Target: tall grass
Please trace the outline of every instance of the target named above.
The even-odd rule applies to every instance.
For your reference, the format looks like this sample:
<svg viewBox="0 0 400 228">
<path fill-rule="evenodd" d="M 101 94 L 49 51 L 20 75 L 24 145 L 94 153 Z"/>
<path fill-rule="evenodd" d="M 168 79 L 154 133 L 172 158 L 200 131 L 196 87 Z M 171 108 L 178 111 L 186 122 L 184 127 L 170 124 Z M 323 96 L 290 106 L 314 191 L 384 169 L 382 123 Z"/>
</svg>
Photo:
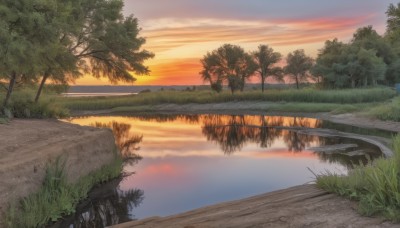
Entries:
<svg viewBox="0 0 400 228">
<path fill-rule="evenodd" d="M 72 110 L 93 110 L 108 109 L 126 106 L 149 105 L 154 105 L 168 103 L 180 104 L 195 103 L 203 104 L 208 103 L 233 102 L 238 101 L 255 101 L 278 102 L 330 103 L 343 104 L 352 104 L 370 102 L 378 102 L 385 101 L 395 96 L 395 92 L 389 89 L 383 88 L 374 88 L 370 89 L 329 90 L 302 89 L 304 90 L 270 90 L 263 93 L 259 91 L 246 91 L 241 93 L 231 94 L 228 92 L 223 92 L 219 94 L 209 91 L 165 91 L 146 93 L 137 95 L 118 97 L 102 97 L 90 98 L 86 97 L 76 98 L 62 98 L 58 100 L 59 103 Z"/>
<path fill-rule="evenodd" d="M 55 93 L 50 91 L 46 93 L 45 92 L 37 104 L 34 102 L 35 90 L 31 88 L 20 88 L 13 93 L 8 106 L 6 108 L 10 114 L 14 117 L 19 118 L 63 118 L 69 116 L 68 110 L 60 105 L 59 105 L 57 101 L 58 97 Z M 0 102 L 2 102 L 4 95 L 0 94 Z M 2 104 L 0 103 L 0 109 Z"/>
<path fill-rule="evenodd" d="M 381 215 L 395 222 L 400 222 L 400 136 L 396 136 L 393 141 L 394 155 L 393 157 L 388 159 L 382 158 L 374 161 L 374 162 L 367 165 L 360 165 L 351 170 L 347 176 L 332 173 L 328 173 L 321 175 L 317 175 L 317 185 L 325 190 L 359 201 L 358 209 L 361 214 L 369 216 L 374 215 Z"/>
<path fill-rule="evenodd" d="M 21 200 L 18 205 L 14 205 L 10 207 L 6 217 L 5 225 L 8 227 L 43 227 L 50 222 L 54 222 L 66 215 L 70 214 L 75 212 L 75 208 L 81 199 L 86 198 L 88 193 L 94 185 L 107 181 L 120 175 L 122 167 L 122 162 L 121 158 L 117 157 L 111 164 L 104 166 L 99 170 L 95 171 L 84 177 L 83 177 L 73 184 L 67 182 L 65 170 L 65 160 L 61 159 L 57 159 L 55 163 L 48 166 L 42 188 L 41 187 L 40 191 Z"/>
<path fill-rule="evenodd" d="M 400 121 L 400 97 L 396 97 L 389 102 L 387 102 L 371 108 L 366 114 L 370 116 L 381 120 L 388 121 Z"/>
</svg>

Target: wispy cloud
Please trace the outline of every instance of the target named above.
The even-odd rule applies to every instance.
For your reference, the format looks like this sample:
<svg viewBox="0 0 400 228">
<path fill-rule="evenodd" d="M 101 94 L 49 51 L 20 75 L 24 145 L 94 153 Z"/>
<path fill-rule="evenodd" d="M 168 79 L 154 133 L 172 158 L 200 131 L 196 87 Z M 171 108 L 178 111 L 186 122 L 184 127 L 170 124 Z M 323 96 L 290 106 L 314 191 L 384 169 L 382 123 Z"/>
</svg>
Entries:
<svg viewBox="0 0 400 228">
<path fill-rule="evenodd" d="M 167 1 L 161 0 L 125 0 L 124 14 L 133 14 L 138 17 L 142 30 L 141 35 L 147 38 L 145 48 L 155 53 L 157 58 L 146 62 L 152 72 L 150 76 L 139 77 L 135 84 L 202 84 L 198 72 L 202 69 L 199 60 L 203 55 L 225 43 L 239 44 L 247 50 L 255 50 L 259 44 L 267 44 L 284 55 L 296 49 L 303 48 L 308 55 L 315 56 L 326 40 L 336 38 L 346 41 L 350 39 L 354 31 L 361 26 L 373 25 L 381 34 L 385 30 L 385 11 L 390 3 L 396 3 L 398 0 L 340 0 L 332 1 L 310 0 L 299 1 L 291 0 L 272 1 L 260 0 L 171 0 Z M 80 84 L 107 84 L 107 81 L 94 81 L 86 78 L 76 81 Z"/>
</svg>

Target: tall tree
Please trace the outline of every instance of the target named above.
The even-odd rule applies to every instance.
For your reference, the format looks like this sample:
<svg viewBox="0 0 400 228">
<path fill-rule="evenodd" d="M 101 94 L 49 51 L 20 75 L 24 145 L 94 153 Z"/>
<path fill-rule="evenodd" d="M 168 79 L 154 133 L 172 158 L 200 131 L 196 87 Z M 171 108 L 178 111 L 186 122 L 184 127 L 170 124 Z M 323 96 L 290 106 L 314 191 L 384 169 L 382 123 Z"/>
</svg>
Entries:
<svg viewBox="0 0 400 228">
<path fill-rule="evenodd" d="M 48 70 L 43 74 L 42 81 L 37 94 L 37 100 L 40 95 L 41 89 L 49 77 L 56 80 L 66 81 L 68 76 L 75 76 L 79 75 L 76 69 L 92 74 L 95 77 L 107 77 L 111 83 L 124 82 L 133 82 L 136 80 L 132 73 L 138 75 L 149 74 L 149 68 L 143 65 L 144 61 L 154 56 L 154 54 L 146 50 L 141 50 L 142 46 L 145 42 L 144 38 L 139 36 L 140 29 L 138 26 L 138 20 L 132 16 L 124 17 L 122 13 L 123 5 L 123 0 L 87 0 L 83 1 L 73 0 L 64 1 L 56 0 L 61 3 L 68 4 L 71 8 L 71 12 L 64 14 L 56 14 L 61 15 L 58 21 L 61 24 L 58 36 L 60 44 L 66 46 L 68 51 L 73 57 L 68 56 L 64 53 L 57 55 L 58 59 L 67 58 L 73 64 L 68 67 L 57 66 L 59 61 L 55 61 L 48 63 Z"/>
<path fill-rule="evenodd" d="M 209 51 L 200 61 L 203 67 L 203 69 L 200 73 L 201 76 L 204 82 L 209 82 L 212 90 L 216 91 L 218 93 L 222 91 L 222 85 L 224 80 L 223 76 L 223 70 L 221 67 L 220 68 L 218 55 L 214 52 L 210 53 Z"/>
<path fill-rule="evenodd" d="M 388 18 L 387 19 L 387 31 L 386 31 L 389 37 L 394 41 L 397 40 L 395 41 L 399 42 L 398 38 L 400 37 L 400 3 L 398 3 L 397 6 L 393 4 L 390 4 L 387 11 L 386 12 Z"/>
<path fill-rule="evenodd" d="M 1 74 L 0 77 L 9 85 L 5 86 L 7 92 L 1 109 L 4 114 L 9 102 L 11 95 L 18 80 L 25 80 L 23 81 L 35 80 L 35 76 L 42 70 L 46 47 L 51 44 L 54 37 L 54 29 L 46 23 L 46 16 L 53 11 L 53 6 L 50 1 L 28 0 L 18 0 L 12 1 L 5 1 L 0 6 L 0 70 Z"/>
<path fill-rule="evenodd" d="M 225 44 L 220 47 L 212 52 L 205 55 L 201 61 L 203 69 L 200 73 L 203 80 L 210 82 L 212 89 L 213 85 L 222 86 L 223 82 L 226 82 L 232 93 L 238 90 L 242 90 L 244 88 L 245 82 L 250 76 L 254 74 L 256 67 L 254 62 L 250 55 L 245 52 L 240 46 L 228 44 Z M 223 88 L 221 87 L 215 87 L 218 88 Z"/>
<path fill-rule="evenodd" d="M 315 77 L 321 78 L 320 82 L 323 87 L 328 88 L 334 88 L 339 86 L 347 79 L 340 78 L 340 75 L 336 74 L 332 69 L 334 64 L 340 61 L 340 56 L 342 52 L 345 47 L 345 44 L 339 41 L 335 37 L 332 41 L 328 40 L 325 42 L 325 46 L 319 50 L 318 56 L 316 60 L 316 64 L 312 67 L 311 72 Z"/>
<path fill-rule="evenodd" d="M 313 64 L 313 60 L 312 58 L 307 56 L 302 48 L 298 50 L 296 50 L 293 52 L 288 54 L 286 59 L 287 63 L 286 67 L 284 69 L 285 73 L 292 77 L 295 80 L 296 84 L 296 88 L 299 89 L 299 83 L 304 80 L 309 76 L 309 72 Z"/>
<path fill-rule="evenodd" d="M 275 66 L 281 59 L 282 57 L 280 53 L 278 52 L 274 52 L 274 50 L 266 45 L 258 45 L 258 50 L 252 53 L 253 56 L 258 68 L 257 71 L 260 76 L 261 80 L 261 84 L 262 92 L 264 92 L 265 84 L 265 80 L 269 77 L 273 77 L 278 80 L 282 80 L 282 68 Z"/>
</svg>

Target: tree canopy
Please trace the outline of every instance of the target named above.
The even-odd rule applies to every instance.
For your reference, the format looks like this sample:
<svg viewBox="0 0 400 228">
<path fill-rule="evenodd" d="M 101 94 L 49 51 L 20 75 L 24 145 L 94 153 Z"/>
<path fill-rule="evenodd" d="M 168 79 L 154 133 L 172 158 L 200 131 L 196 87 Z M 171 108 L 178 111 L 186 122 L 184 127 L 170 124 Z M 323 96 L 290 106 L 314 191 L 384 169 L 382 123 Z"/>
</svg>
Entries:
<svg viewBox="0 0 400 228">
<path fill-rule="evenodd" d="M 36 98 L 37 100 L 47 79 L 57 82 L 65 83 L 88 72 L 95 77 L 107 77 L 111 83 L 124 82 L 132 82 L 136 81 L 134 74 L 138 75 L 149 74 L 149 69 L 144 65 L 144 61 L 155 56 L 150 52 L 142 49 L 145 39 L 139 36 L 140 30 L 137 19 L 132 16 L 124 17 L 122 13 L 123 5 L 123 0 L 2 0 L 0 7 L 0 67 L 1 73 L 0 78 L 7 90 L 7 95 L 2 107 L 6 107 L 14 86 L 19 81 L 41 81 Z"/>
<path fill-rule="evenodd" d="M 299 89 L 299 83 L 303 81 L 308 77 L 310 76 L 309 72 L 313 64 L 313 59 L 305 54 L 304 50 L 302 49 L 298 49 L 300 50 L 296 50 L 293 52 L 288 54 L 286 59 L 287 63 L 287 64 L 284 69 L 284 72 L 293 78 L 296 84 L 296 88 Z"/>
<path fill-rule="evenodd" d="M 262 92 L 264 92 L 265 82 L 266 78 L 268 77 L 272 77 L 276 79 L 277 81 L 281 81 L 283 76 L 283 71 L 281 67 L 275 66 L 280 60 L 281 60 L 282 56 L 279 52 L 274 52 L 274 50 L 267 45 L 259 45 L 257 51 L 252 52 L 252 54 L 257 65 L 257 73 L 260 75 Z"/>
<path fill-rule="evenodd" d="M 204 81 L 208 81 L 211 85 L 212 89 L 216 90 L 218 92 L 222 90 L 222 85 L 225 81 L 233 94 L 237 90 L 243 90 L 246 81 L 249 77 L 253 75 L 257 68 L 257 66 L 250 54 L 246 53 L 243 48 L 237 45 L 225 44 L 213 51 L 206 54 L 201 61 L 203 69 L 200 73 Z"/>
</svg>

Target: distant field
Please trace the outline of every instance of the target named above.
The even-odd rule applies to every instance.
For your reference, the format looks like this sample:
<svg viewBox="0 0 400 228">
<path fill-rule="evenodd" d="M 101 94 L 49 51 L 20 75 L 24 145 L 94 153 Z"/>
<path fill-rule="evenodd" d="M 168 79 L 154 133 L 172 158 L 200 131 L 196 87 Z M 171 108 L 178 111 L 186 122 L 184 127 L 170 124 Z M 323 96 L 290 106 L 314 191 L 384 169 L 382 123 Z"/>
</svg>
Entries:
<svg viewBox="0 0 400 228">
<path fill-rule="evenodd" d="M 187 90 L 192 90 L 195 86 L 195 90 L 209 90 L 211 86 L 207 85 L 165 85 L 143 86 L 138 86 L 134 85 L 130 86 L 110 86 L 70 86 L 67 93 L 137 93 L 148 90 L 154 92 L 162 90 L 176 90 L 180 91 Z M 287 84 L 270 84 L 266 85 L 266 89 L 284 89 L 291 88 L 295 85 Z M 245 90 L 261 90 L 261 85 L 259 84 L 246 84 Z"/>
</svg>

